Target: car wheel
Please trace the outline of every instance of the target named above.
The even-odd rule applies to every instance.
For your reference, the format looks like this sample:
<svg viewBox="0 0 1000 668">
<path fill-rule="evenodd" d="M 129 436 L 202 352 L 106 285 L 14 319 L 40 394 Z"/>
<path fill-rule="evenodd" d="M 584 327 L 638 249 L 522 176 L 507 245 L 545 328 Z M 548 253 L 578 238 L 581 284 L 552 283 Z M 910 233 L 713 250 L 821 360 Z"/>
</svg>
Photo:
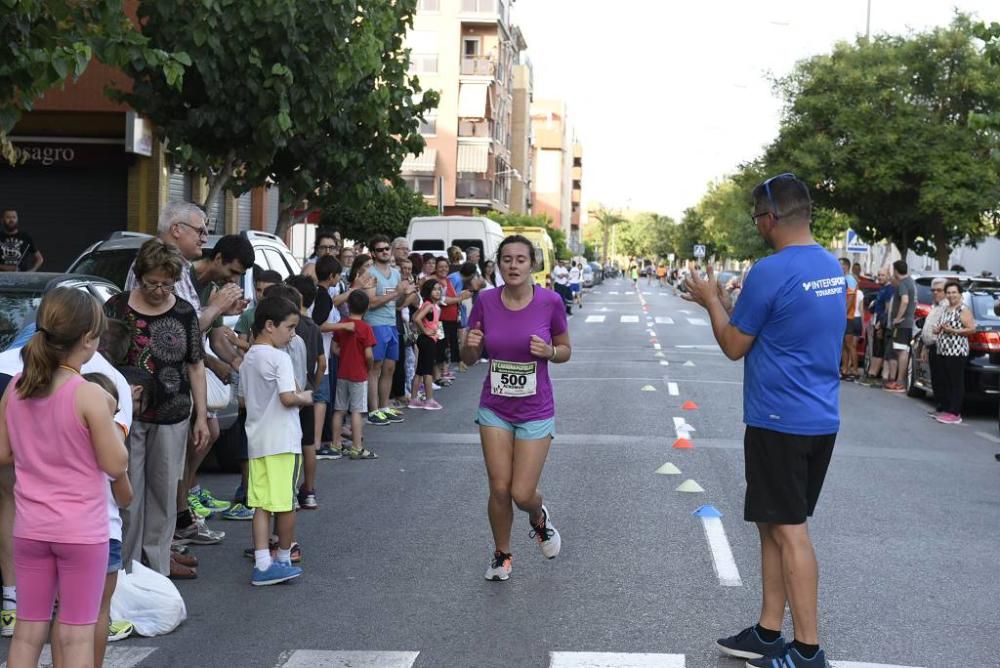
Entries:
<svg viewBox="0 0 1000 668">
<path fill-rule="evenodd" d="M 911 354 L 907 365 L 906 382 L 906 392 L 909 397 L 921 397 L 925 396 L 925 392 L 916 386 L 915 381 L 915 355 Z"/>
</svg>

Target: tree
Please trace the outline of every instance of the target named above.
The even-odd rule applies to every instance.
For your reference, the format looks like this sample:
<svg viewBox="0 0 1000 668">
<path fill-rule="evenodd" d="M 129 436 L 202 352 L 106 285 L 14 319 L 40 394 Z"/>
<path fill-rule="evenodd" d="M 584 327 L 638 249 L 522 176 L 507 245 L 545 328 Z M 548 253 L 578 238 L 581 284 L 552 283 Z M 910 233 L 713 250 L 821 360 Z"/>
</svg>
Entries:
<svg viewBox="0 0 1000 668">
<path fill-rule="evenodd" d="M 592 219 L 596 221 L 600 227 L 602 240 L 601 248 L 602 248 L 601 254 L 604 262 L 608 262 L 610 257 L 610 241 L 612 232 L 614 227 L 626 221 L 619 213 L 611 210 L 603 206 L 598 205 L 597 209 L 591 215 Z"/>
<path fill-rule="evenodd" d="M 951 248 L 966 241 L 975 243 L 996 230 L 996 213 L 1000 199 L 1000 164 L 989 159 L 999 147 L 997 133 L 970 123 L 977 113 L 1000 108 L 1000 65 L 989 60 L 976 40 L 968 17 L 958 15 L 949 27 L 904 37 L 883 36 L 853 44 L 839 43 L 831 54 L 815 57 L 799 64 L 792 74 L 776 83 L 787 102 L 779 136 L 763 158 L 769 172 L 794 171 L 810 185 L 817 207 L 839 211 L 855 221 L 855 230 L 868 242 L 891 240 L 904 255 L 909 250 L 935 254 L 941 267 L 946 267 Z"/>
<path fill-rule="evenodd" d="M 361 206 L 353 202 L 334 202 L 322 210 L 321 225 L 339 230 L 344 238 L 366 241 L 374 234 L 383 234 L 391 238 L 405 235 L 412 217 L 436 215 L 436 209 L 426 203 L 422 195 L 404 186 L 391 186 L 377 181 L 370 184 L 365 197 L 361 201 Z"/>
<path fill-rule="evenodd" d="M 109 65 L 120 66 L 128 62 L 138 62 L 150 70 L 158 70 L 171 90 L 183 82 L 184 67 L 192 63 L 184 52 L 172 53 L 175 49 L 152 49 L 146 38 L 137 31 L 124 12 L 122 0 L 93 0 L 86 2 L 70 0 L 0 0 L 0 101 L 0 151 L 13 163 L 13 154 L 7 136 L 23 113 L 32 109 L 35 102 L 48 90 L 68 80 L 81 77 L 94 56 Z"/>
</svg>

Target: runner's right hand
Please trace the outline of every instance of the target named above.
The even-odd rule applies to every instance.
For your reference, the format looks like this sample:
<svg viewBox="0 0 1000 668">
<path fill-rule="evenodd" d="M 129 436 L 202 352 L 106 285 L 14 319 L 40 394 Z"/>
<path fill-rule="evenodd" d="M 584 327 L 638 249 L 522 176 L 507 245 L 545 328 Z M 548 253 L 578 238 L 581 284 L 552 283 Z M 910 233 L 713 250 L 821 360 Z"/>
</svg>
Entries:
<svg viewBox="0 0 1000 668">
<path fill-rule="evenodd" d="M 477 322 L 475 327 L 469 329 L 466 335 L 465 344 L 468 347 L 477 349 L 481 347 L 483 340 L 483 332 L 481 329 L 481 322 Z"/>
</svg>

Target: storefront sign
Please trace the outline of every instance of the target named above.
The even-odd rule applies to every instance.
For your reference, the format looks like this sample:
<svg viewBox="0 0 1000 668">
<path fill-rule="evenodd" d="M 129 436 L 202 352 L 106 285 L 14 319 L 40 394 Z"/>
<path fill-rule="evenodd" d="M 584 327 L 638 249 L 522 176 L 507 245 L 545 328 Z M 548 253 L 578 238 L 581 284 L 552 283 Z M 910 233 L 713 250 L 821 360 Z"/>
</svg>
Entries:
<svg viewBox="0 0 1000 668">
<path fill-rule="evenodd" d="M 12 137 L 15 159 L 15 167 L 96 167 L 129 165 L 132 161 L 131 156 L 124 151 L 121 141 L 110 143 L 74 143 L 71 139 L 65 142 L 55 143 L 32 141 L 22 141 Z M 11 167 L 6 161 L 0 159 L 0 169 Z"/>
<path fill-rule="evenodd" d="M 154 138 L 151 123 L 133 111 L 126 112 L 126 135 L 125 148 L 126 152 L 133 153 L 147 157 L 152 156 Z"/>
</svg>

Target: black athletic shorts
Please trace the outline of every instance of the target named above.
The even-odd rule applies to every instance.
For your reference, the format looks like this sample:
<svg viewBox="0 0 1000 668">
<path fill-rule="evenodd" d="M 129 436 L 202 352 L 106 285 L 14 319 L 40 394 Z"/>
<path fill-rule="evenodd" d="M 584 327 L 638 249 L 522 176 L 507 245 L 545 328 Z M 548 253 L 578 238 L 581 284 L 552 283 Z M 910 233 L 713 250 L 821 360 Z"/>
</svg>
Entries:
<svg viewBox="0 0 1000 668">
<path fill-rule="evenodd" d="M 745 499 L 744 518 L 747 522 L 801 525 L 812 515 L 818 500 L 833 450 L 836 434 L 816 436 L 793 435 L 747 425 L 744 439 L 745 473 L 747 486 Z"/>
<path fill-rule="evenodd" d="M 314 432 L 315 426 L 315 413 L 313 404 L 308 406 L 300 407 L 299 412 L 300 427 L 302 432 L 301 443 L 302 446 L 314 446 L 315 436 Z"/>
<path fill-rule="evenodd" d="M 893 331 L 893 343 L 902 345 L 909 346 L 912 338 L 912 327 L 902 327 L 896 326 Z"/>
</svg>

